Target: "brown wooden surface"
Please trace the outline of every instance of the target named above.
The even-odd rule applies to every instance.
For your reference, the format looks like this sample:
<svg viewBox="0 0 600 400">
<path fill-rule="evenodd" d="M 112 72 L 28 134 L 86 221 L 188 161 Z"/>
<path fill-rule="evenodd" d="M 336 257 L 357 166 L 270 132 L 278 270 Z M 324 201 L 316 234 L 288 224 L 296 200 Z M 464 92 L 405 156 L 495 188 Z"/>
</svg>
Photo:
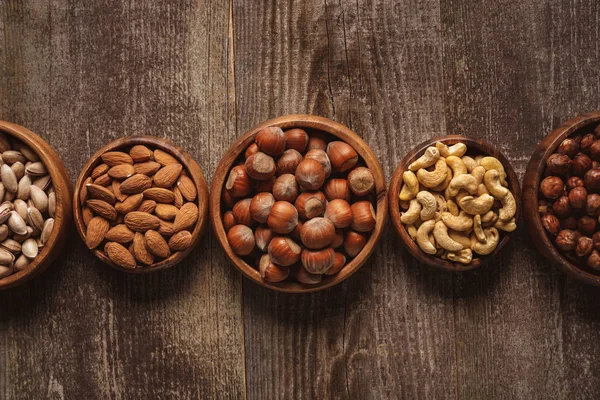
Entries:
<svg viewBox="0 0 600 400">
<path fill-rule="evenodd" d="M 570 117 L 600 108 L 599 3 L 594 0 L 505 0 L 228 1 L 135 2 L 120 0 L 77 1 L 67 0 L 0 0 L 0 118 L 23 125 L 47 139 L 62 157 L 72 179 L 97 148 L 122 135 L 148 134 L 166 138 L 189 150 L 211 181 L 217 162 L 238 135 L 263 120 L 290 113 L 313 113 L 344 123 L 360 135 L 378 155 L 388 180 L 404 153 L 427 138 L 454 133 L 480 138 L 496 146 L 510 159 L 520 178 L 537 143 L 554 127 Z M 475 271 L 453 275 L 423 268 L 404 250 L 388 225 L 388 238 L 380 243 L 369 263 L 341 285 L 315 294 L 292 296 L 268 291 L 242 277 L 228 262 L 211 232 L 177 269 L 135 277 L 106 268 L 87 251 L 73 228 L 66 250 L 49 270 L 25 286 L 0 293 L 0 398 L 82 398 L 97 399 L 162 398 L 358 398 L 362 399 L 501 398 L 596 399 L 600 390 L 600 291 L 567 278 L 535 251 L 523 228 L 496 261 Z"/>
</svg>

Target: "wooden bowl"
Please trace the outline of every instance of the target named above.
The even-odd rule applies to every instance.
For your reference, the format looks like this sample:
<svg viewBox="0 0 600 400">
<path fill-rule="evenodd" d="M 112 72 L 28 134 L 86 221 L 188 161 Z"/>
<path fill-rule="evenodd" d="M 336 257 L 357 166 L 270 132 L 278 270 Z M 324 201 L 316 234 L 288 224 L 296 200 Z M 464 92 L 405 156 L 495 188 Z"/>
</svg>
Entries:
<svg viewBox="0 0 600 400">
<path fill-rule="evenodd" d="M 40 137 L 24 127 L 0 120 L 0 132 L 15 137 L 35 151 L 45 165 L 52 180 L 56 196 L 56 210 L 54 226 L 53 230 L 48 241 L 40 253 L 27 267 L 0 280 L 0 290 L 16 286 L 25 282 L 42 272 L 53 262 L 60 253 L 64 245 L 72 221 L 71 206 L 71 197 L 72 189 L 69 177 L 62 161 L 52 147 Z"/>
<path fill-rule="evenodd" d="M 84 182 L 96 166 L 102 163 L 101 155 L 109 151 L 116 151 L 136 145 L 145 145 L 152 149 L 161 149 L 176 158 L 188 172 L 190 177 L 196 185 L 197 193 L 196 204 L 199 210 L 199 217 L 192 233 L 192 243 L 186 250 L 174 253 L 169 257 L 155 264 L 131 269 L 124 268 L 115 264 L 99 249 L 93 250 L 94 254 L 105 263 L 119 270 L 131 273 L 147 273 L 171 268 L 183 260 L 199 242 L 206 232 L 208 220 L 208 210 L 209 206 L 208 187 L 204 176 L 199 166 L 194 160 L 191 155 L 179 147 L 166 140 L 150 136 L 135 136 L 117 139 L 98 150 L 88 161 L 83 168 L 77 180 L 73 200 L 73 211 L 77 229 L 84 242 L 86 238 L 86 227 L 83 221 L 82 208 L 79 201 L 80 191 Z"/>
<path fill-rule="evenodd" d="M 433 267 L 449 271 L 466 271 L 480 267 L 487 259 L 491 259 L 501 251 L 510 240 L 510 233 L 500 231 L 501 239 L 496 248 L 490 255 L 477 257 L 468 265 L 443 259 L 423 252 L 415 241 L 411 238 L 400 219 L 400 204 L 399 195 L 403 181 L 402 176 L 409 164 L 421 156 L 428 147 L 440 142 L 449 146 L 461 142 L 467 145 L 467 155 L 476 155 L 481 154 L 495 157 L 502 163 L 505 169 L 510 190 L 514 195 L 517 206 L 517 211 L 515 218 L 518 225 L 520 217 L 521 192 L 517 176 L 506 157 L 489 144 L 482 141 L 459 135 L 449 135 L 428 140 L 418 145 L 403 158 L 392 177 L 389 192 L 389 197 L 391 220 L 394 227 L 408 251 L 420 262 Z"/>
<path fill-rule="evenodd" d="M 547 158 L 554 153 L 564 139 L 576 133 L 584 132 L 588 130 L 593 131 L 593 127 L 600 122 L 600 112 L 592 112 L 574 118 L 567 121 L 553 131 L 542 140 L 535 150 L 528 164 L 523 183 L 523 201 L 524 217 L 532 240 L 537 249 L 549 260 L 558 265 L 565 272 L 577 279 L 588 284 L 600 286 L 600 274 L 594 274 L 584 270 L 566 258 L 553 244 L 542 225 L 538 210 L 538 193 Z"/>
<path fill-rule="evenodd" d="M 387 210 L 386 181 L 381 167 L 374 154 L 366 143 L 355 133 L 344 125 L 322 117 L 298 114 L 283 116 L 264 122 L 252 128 L 235 141 L 220 161 L 213 179 L 211 189 L 211 221 L 217 237 L 227 256 L 239 271 L 248 278 L 265 287 L 278 291 L 290 293 L 298 293 L 319 291 L 335 285 L 345 280 L 360 268 L 373 252 L 376 244 L 381 236 L 387 220 Z M 266 282 L 262 279 L 258 270 L 246 262 L 232 251 L 222 222 L 221 203 L 222 192 L 229 172 L 233 164 L 245 150 L 255 139 L 256 134 L 266 126 L 277 126 L 283 129 L 298 128 L 319 130 L 330 134 L 351 145 L 356 151 L 373 173 L 375 179 L 376 201 L 376 225 L 362 251 L 354 258 L 336 275 L 328 276 L 324 275 L 322 281 L 315 285 L 307 285 L 296 282 L 286 281 L 275 283 Z"/>
</svg>

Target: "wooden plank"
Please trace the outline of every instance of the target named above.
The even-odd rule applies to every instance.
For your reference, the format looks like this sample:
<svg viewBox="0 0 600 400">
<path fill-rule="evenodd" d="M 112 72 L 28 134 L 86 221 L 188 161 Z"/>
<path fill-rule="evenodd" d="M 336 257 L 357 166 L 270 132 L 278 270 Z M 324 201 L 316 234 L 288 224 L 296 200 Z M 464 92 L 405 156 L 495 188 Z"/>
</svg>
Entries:
<svg viewBox="0 0 600 400">
<path fill-rule="evenodd" d="M 125 1 L 100 1 L 93 4 L 55 0 L 48 3 L 11 1 L 0 4 L 2 50 L 0 56 L 0 117 L 25 125 L 46 137 L 62 156 L 73 180 L 84 161 L 99 147 L 118 136 L 142 133 L 163 137 L 187 148 L 210 178 L 227 141 L 222 135 L 233 135 L 229 100 L 229 6 L 216 1 L 135 4 Z M 9 367 L 0 374 L 6 383 L 6 398 L 48 397 L 53 398 L 189 398 L 212 397 L 242 398 L 244 394 L 244 368 L 241 313 L 240 277 L 224 266 L 224 258 L 215 240 L 207 239 L 187 260 L 172 271 L 145 276 L 126 276 L 99 264 L 72 232 L 73 242 L 49 272 L 25 287 L 1 293 L 0 342 L 5 345 Z"/>
<path fill-rule="evenodd" d="M 241 132 L 262 120 L 286 113 L 305 112 L 327 116 L 351 126 L 377 153 L 388 177 L 405 152 L 425 138 L 444 133 L 439 4 L 433 1 L 383 2 L 336 2 L 332 1 L 294 2 L 236 2 L 234 6 L 238 124 Z M 455 374 L 452 290 L 451 276 L 423 269 L 399 248 L 397 239 L 390 229 L 385 239 L 367 265 L 346 283 L 325 292 L 303 296 L 287 296 L 267 291 L 249 282 L 244 281 L 244 310 L 247 358 L 248 398 L 440 398 L 455 392 Z"/>
</svg>

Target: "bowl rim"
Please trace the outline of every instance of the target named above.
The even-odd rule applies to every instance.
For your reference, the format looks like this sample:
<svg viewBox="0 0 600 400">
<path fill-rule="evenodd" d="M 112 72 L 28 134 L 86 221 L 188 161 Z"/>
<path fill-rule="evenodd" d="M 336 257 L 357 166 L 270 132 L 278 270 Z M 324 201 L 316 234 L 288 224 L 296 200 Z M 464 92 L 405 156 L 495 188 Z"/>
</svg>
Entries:
<svg viewBox="0 0 600 400">
<path fill-rule="evenodd" d="M 593 274 L 583 270 L 563 256 L 556 248 L 549 238 L 541 223 L 538 210 L 539 198 L 538 189 L 544 169 L 546 159 L 553 154 L 563 140 L 581 129 L 600 122 L 600 111 L 593 111 L 572 118 L 564 122 L 548 134 L 536 147 L 528 164 L 523 182 L 523 205 L 527 226 L 535 246 L 544 257 L 553 263 L 558 265 L 562 271 L 582 282 L 596 286 L 600 286 L 600 275 Z"/>
<path fill-rule="evenodd" d="M 185 259 L 190 252 L 197 246 L 206 233 L 208 222 L 209 199 L 208 188 L 203 172 L 191 155 L 182 148 L 165 139 L 147 135 L 137 135 L 118 138 L 99 148 L 86 162 L 81 170 L 76 182 L 73 195 L 73 213 L 76 227 L 80 237 L 85 243 L 86 231 L 83 221 L 82 208 L 79 202 L 81 187 L 94 168 L 101 163 L 101 155 L 109 151 L 116 151 L 136 145 L 145 145 L 165 151 L 174 157 L 182 164 L 196 184 L 197 193 L 196 204 L 199 210 L 199 217 L 192 233 L 193 240 L 191 244 L 186 250 L 174 253 L 166 259 L 152 265 L 133 269 L 129 269 L 121 267 L 112 262 L 104 253 L 97 248 L 90 251 L 104 263 L 120 271 L 135 274 L 144 274 L 172 268 Z"/>
<path fill-rule="evenodd" d="M 231 263 L 247 278 L 264 287 L 277 291 L 289 293 L 305 293 L 323 290 L 344 281 L 357 271 L 373 253 L 376 246 L 382 235 L 388 219 L 387 206 L 387 184 L 380 164 L 377 158 L 365 141 L 349 128 L 339 123 L 324 117 L 304 114 L 291 114 L 267 120 L 253 127 L 237 138 L 223 156 L 218 165 L 212 181 L 210 201 L 211 209 L 211 222 L 216 236 Z M 287 281 L 276 283 L 265 282 L 260 276 L 260 272 L 234 253 L 228 243 L 222 221 L 221 210 L 221 199 L 223 188 L 232 165 L 253 141 L 258 131 L 268 126 L 277 126 L 283 129 L 300 128 L 310 130 L 319 130 L 330 134 L 351 145 L 357 152 L 374 174 L 376 183 L 376 225 L 363 249 L 337 274 L 330 276 L 324 276 L 322 281 L 315 285 L 307 285 L 296 282 Z"/>
<path fill-rule="evenodd" d="M 429 255 L 422 251 L 408 233 L 400 219 L 400 201 L 398 195 L 402 185 L 402 175 L 410 163 L 423 154 L 426 149 L 437 142 L 452 145 L 460 142 L 465 144 L 471 150 L 496 157 L 503 165 L 508 176 L 509 187 L 517 203 L 517 210 L 515 216 L 517 224 L 517 230 L 521 216 L 521 209 L 520 205 L 521 191 L 518 178 L 511 164 L 504 154 L 485 141 L 462 135 L 447 135 L 429 139 L 417 145 L 403 157 L 392 176 L 389 190 L 390 218 L 394 227 L 404 246 L 414 258 L 427 265 L 442 270 L 454 272 L 460 272 L 472 270 L 481 267 L 487 260 L 492 258 L 500 252 L 510 241 L 513 232 L 504 232 L 502 239 L 491 254 L 484 256 L 479 256 L 467 265 L 442 259 L 433 255 Z"/>
<path fill-rule="evenodd" d="M 18 139 L 34 151 L 45 165 L 51 178 L 55 193 L 56 201 L 55 225 L 46 244 L 36 258 L 24 269 L 0 279 L 0 290 L 16 286 L 26 282 L 47 269 L 61 252 L 66 240 L 72 222 L 71 205 L 71 197 L 72 189 L 69 177 L 63 162 L 51 145 L 41 137 L 24 127 L 7 121 L 0 120 L 0 132 Z"/>
</svg>

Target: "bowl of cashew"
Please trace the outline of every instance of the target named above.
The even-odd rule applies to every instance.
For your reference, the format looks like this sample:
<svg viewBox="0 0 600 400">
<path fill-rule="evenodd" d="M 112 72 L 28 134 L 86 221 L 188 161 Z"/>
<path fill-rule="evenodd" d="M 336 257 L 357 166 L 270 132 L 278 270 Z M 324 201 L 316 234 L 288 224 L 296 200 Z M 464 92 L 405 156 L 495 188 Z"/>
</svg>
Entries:
<svg viewBox="0 0 600 400">
<path fill-rule="evenodd" d="M 428 140 L 417 146 L 402 159 L 391 180 L 389 195 L 389 209 L 392 223 L 407 250 L 419 261 L 430 266 L 450 271 L 464 271 L 477 268 L 502 250 L 510 240 L 510 234 L 516 229 L 520 216 L 521 193 L 517 176 L 505 156 L 487 143 L 459 135 L 449 135 Z"/>
</svg>

